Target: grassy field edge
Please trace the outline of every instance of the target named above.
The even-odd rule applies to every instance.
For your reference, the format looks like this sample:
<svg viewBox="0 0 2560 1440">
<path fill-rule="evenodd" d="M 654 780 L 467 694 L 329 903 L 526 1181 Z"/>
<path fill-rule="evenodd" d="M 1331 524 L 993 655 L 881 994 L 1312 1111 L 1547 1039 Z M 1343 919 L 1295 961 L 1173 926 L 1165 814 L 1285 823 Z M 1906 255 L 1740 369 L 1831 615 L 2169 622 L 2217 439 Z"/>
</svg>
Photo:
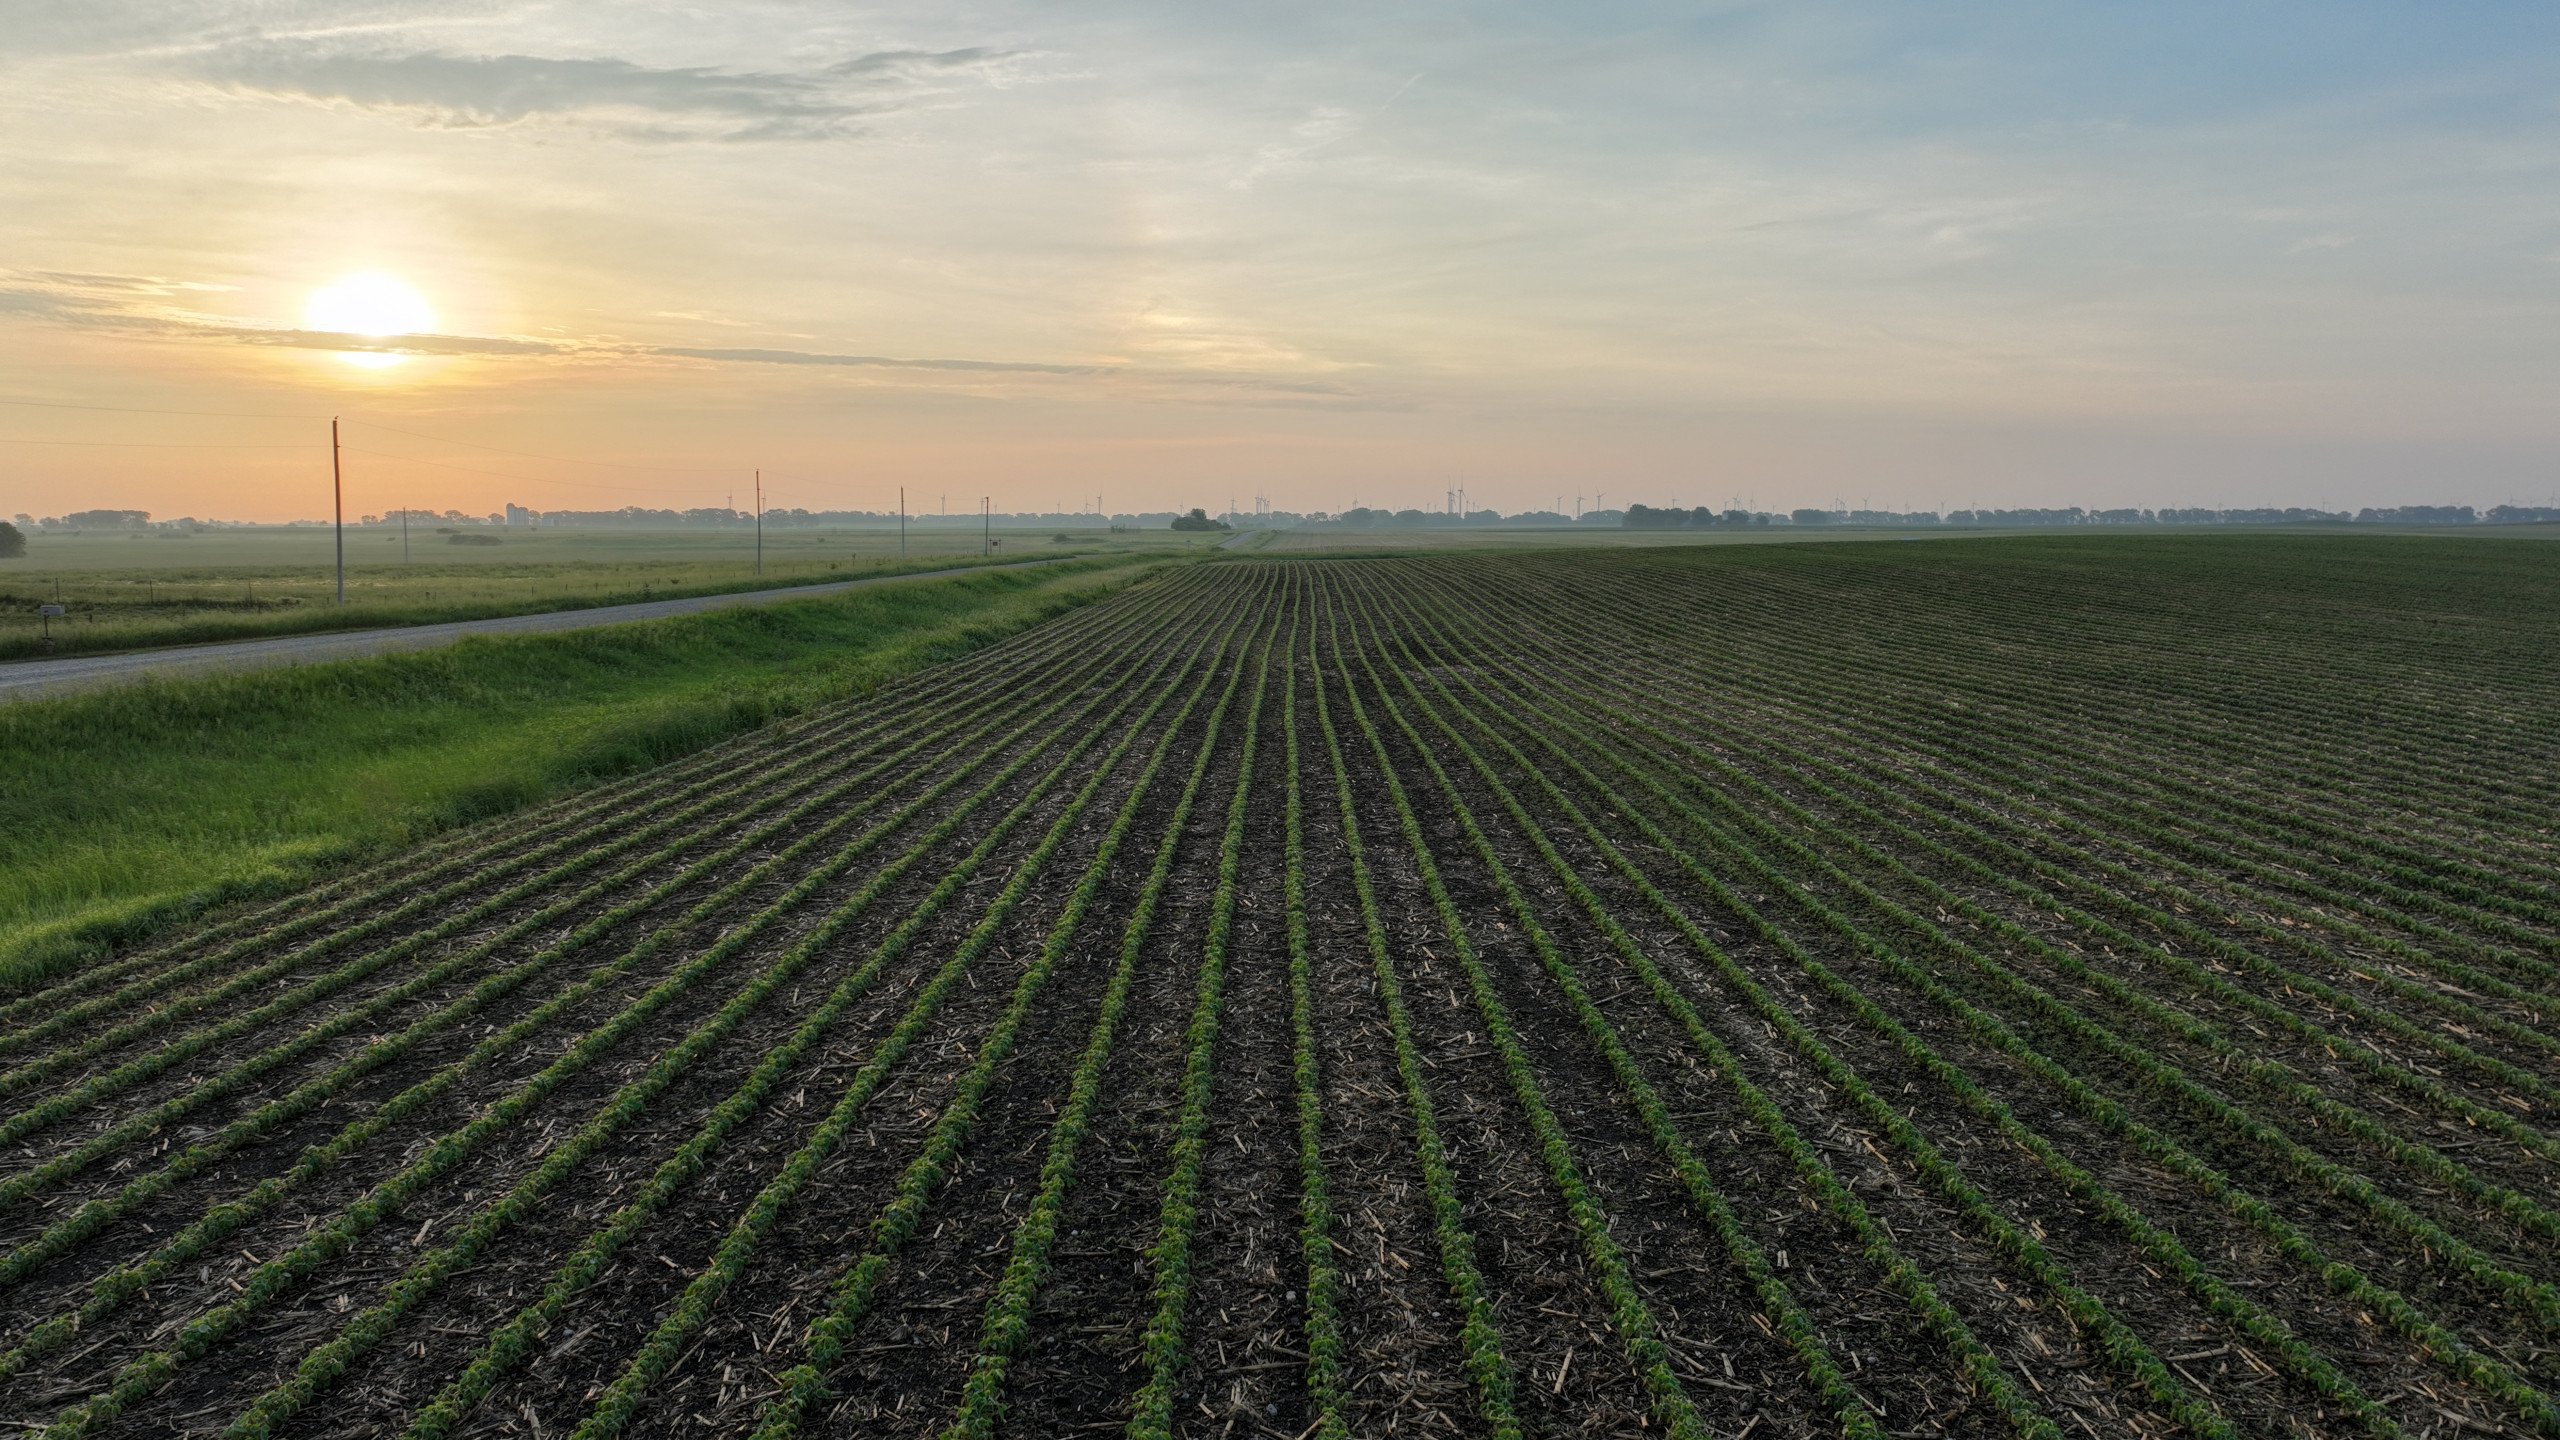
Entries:
<svg viewBox="0 0 2560 1440">
<path fill-rule="evenodd" d="M 154 681 L 110 691 L 20 703 L 0 711 L 0 832 L 16 838 L 0 863 L 0 991 L 17 990 L 222 904 L 281 891 L 435 833 L 647 768 L 977 650 L 1141 581 L 1175 560 L 1145 555 L 1074 560 L 1035 569 L 1005 569 L 557 636 L 473 637 L 444 649 L 240 675 Z"/>
<path fill-rule="evenodd" d="M 74 625 L 62 626 L 49 650 L 32 634 L 0 634 L 0 663 L 91 656 L 230 642 L 459 622 L 536 613 L 568 612 L 630 604 L 789 589 L 900 577 L 956 569 L 1022 567 L 1027 559 L 1019 554 L 990 557 L 939 555 L 903 562 L 878 562 L 842 570 L 687 580 L 629 581 L 619 589 L 543 591 L 521 597 L 495 596 L 473 599 L 390 599 L 361 595 L 349 606 L 312 606 L 243 614 L 208 613 L 126 629 L 101 631 Z M 11 577 L 31 586 L 20 599 L 27 609 L 44 598 L 41 573 Z M 1095 551 L 1080 549 L 1029 557 L 1033 561 L 1091 558 Z"/>
</svg>

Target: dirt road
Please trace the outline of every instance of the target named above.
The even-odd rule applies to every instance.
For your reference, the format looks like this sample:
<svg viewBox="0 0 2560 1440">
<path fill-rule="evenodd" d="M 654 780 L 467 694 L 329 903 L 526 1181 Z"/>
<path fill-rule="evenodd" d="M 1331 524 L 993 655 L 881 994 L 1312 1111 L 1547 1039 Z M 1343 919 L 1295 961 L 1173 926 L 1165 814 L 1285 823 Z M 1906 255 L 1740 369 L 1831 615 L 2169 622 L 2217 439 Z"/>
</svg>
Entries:
<svg viewBox="0 0 2560 1440">
<path fill-rule="evenodd" d="M 859 588 L 948 577 L 984 568 L 1006 569 L 1060 563 L 1060 557 L 989 567 L 962 567 L 829 583 L 449 622 L 0 664 L 0 703 L 52 696 L 149 678 L 301 665 L 440 647 L 469 636 L 543 634 L 688 615 L 733 607 L 814 598 Z"/>
</svg>

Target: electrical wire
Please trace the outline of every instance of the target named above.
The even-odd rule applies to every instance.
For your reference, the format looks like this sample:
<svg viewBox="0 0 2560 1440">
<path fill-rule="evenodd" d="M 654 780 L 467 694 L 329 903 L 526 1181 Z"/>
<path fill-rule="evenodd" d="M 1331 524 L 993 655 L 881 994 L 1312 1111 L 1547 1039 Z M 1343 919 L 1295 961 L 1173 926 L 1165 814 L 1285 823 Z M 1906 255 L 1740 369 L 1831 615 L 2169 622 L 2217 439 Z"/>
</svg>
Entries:
<svg viewBox="0 0 2560 1440">
<path fill-rule="evenodd" d="M 582 483 L 542 478 L 455 464 L 350 445 L 342 449 L 355 453 L 474 474 L 516 480 L 524 483 L 613 492 L 639 491 L 643 493 L 693 495 L 701 493 L 701 487 L 674 489 L 655 487 Z"/>
<path fill-rule="evenodd" d="M 23 407 L 61 409 L 115 413 L 194 416 L 198 417 L 321 420 L 331 418 L 325 415 L 270 412 L 226 412 L 95 405 L 64 402 L 49 402 L 0 397 L 0 404 Z"/>
<path fill-rule="evenodd" d="M 324 444 L 313 442 L 256 443 L 146 442 L 58 440 L 0 437 L 0 443 L 28 445 L 122 448 L 223 449 L 285 449 L 312 450 L 329 448 Z"/>
<path fill-rule="evenodd" d="M 557 463 L 572 463 L 613 469 L 732 475 L 743 466 L 709 467 L 673 466 L 591 460 L 529 452 L 404 429 L 359 418 L 349 418 L 344 423 L 437 442 Z"/>
<path fill-rule="evenodd" d="M 124 414 L 167 415 L 212 418 L 244 418 L 309 420 L 340 419 L 341 423 L 434 442 L 555 463 L 578 464 L 613 470 L 732 476 L 739 467 L 681 466 L 604 461 L 529 452 L 394 426 L 361 418 L 285 412 L 228 412 L 50 402 L 0 396 L 0 405 Z M 655 494 L 696 494 L 699 487 L 674 488 L 620 485 L 595 485 L 520 475 L 352 446 L 342 447 L 374 456 L 529 483 L 592 490 L 632 490 Z M 255 449 L 327 449 L 315 442 L 276 444 L 43 440 L 0 437 L 0 443 L 109 448 Z"/>
</svg>

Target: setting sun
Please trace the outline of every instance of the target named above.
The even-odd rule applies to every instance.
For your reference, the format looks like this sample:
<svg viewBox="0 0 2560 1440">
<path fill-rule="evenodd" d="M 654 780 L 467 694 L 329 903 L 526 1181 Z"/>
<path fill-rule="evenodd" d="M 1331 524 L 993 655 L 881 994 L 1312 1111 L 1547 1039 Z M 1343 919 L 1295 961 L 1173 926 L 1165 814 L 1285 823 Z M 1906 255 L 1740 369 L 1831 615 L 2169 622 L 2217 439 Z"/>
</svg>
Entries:
<svg viewBox="0 0 2560 1440">
<path fill-rule="evenodd" d="M 308 330 L 371 337 L 387 337 L 431 332 L 437 327 L 434 312 L 420 292 L 394 277 L 378 273 L 352 275 L 313 293 L 304 313 Z M 407 356 L 379 351 L 349 351 L 340 357 L 363 368 L 385 368 L 401 364 Z"/>
</svg>

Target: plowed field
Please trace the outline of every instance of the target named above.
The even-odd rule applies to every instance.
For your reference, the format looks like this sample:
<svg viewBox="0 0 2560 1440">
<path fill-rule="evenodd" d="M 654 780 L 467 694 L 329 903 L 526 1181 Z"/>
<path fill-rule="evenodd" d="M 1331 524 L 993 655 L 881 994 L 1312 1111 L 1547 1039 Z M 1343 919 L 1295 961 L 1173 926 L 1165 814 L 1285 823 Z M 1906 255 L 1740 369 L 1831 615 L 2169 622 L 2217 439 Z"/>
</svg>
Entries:
<svg viewBox="0 0 2560 1440">
<path fill-rule="evenodd" d="M 1944 542 L 1361 559 L 1233 557 L 1179 571 L 862 701 L 430 846 L 283 901 L 223 913 L 0 1008 L 0 1417 L 68 1435 L 1677 1436 L 2560 1435 L 2560 575 L 2539 543 L 2232 537 Z"/>
</svg>

